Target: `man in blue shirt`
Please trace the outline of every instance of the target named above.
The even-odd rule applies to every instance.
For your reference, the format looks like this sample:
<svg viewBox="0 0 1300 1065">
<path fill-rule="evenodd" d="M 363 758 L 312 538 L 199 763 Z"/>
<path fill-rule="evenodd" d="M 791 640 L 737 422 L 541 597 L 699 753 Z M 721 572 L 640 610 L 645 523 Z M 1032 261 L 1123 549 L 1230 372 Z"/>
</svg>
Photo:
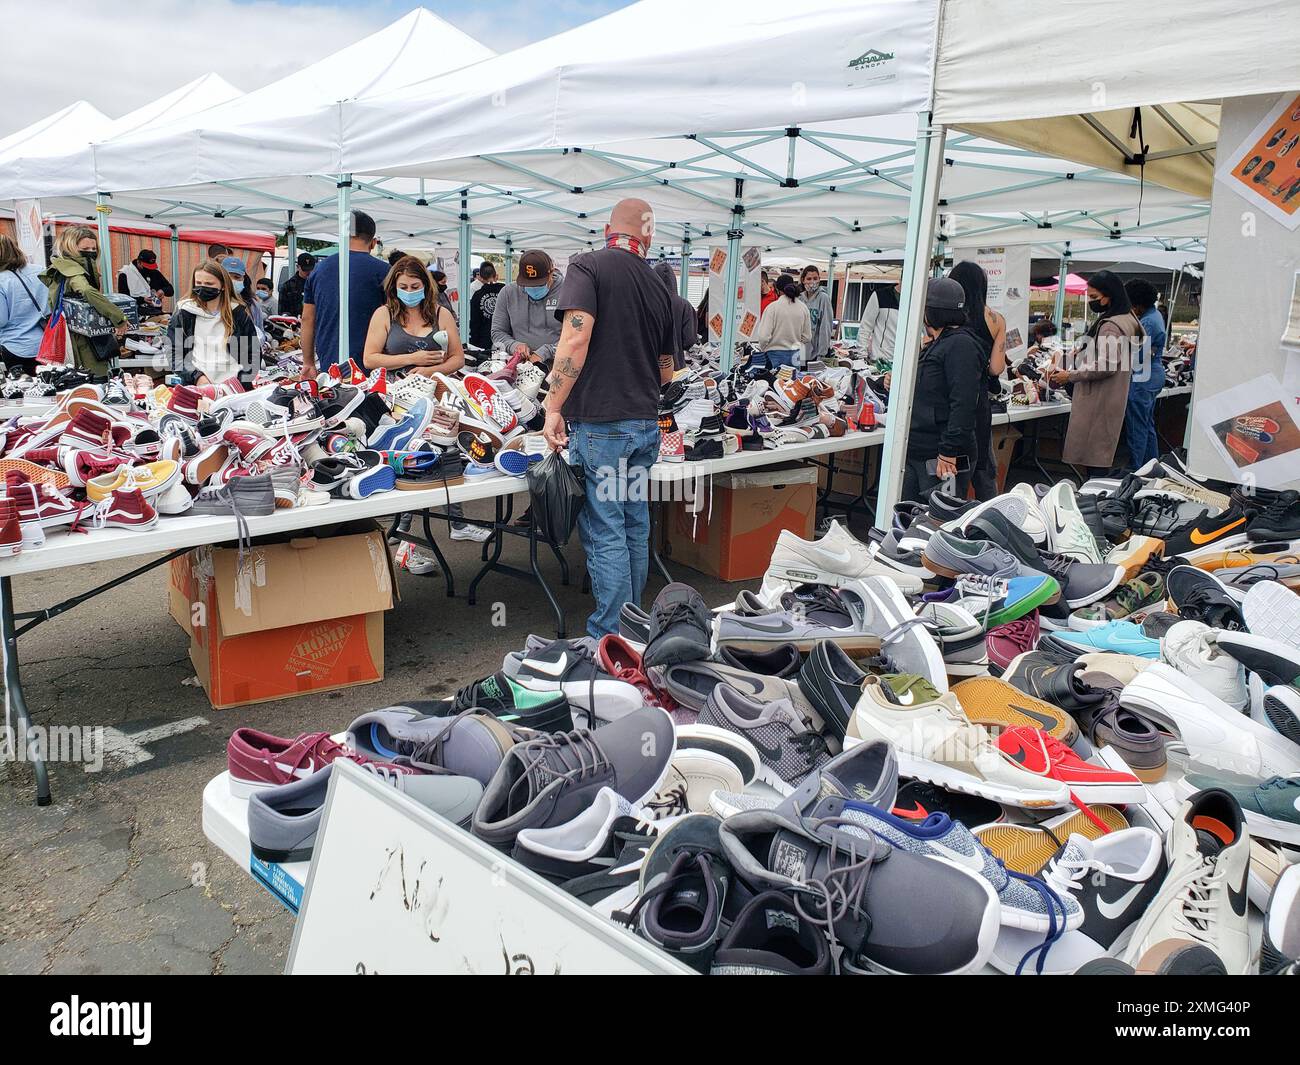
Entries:
<svg viewBox="0 0 1300 1065">
<path fill-rule="evenodd" d="M 1146 334 L 1141 353 L 1135 356 L 1131 374 L 1124 426 L 1124 433 L 1130 456 L 1130 468 L 1137 469 L 1159 456 L 1160 447 L 1155 425 L 1156 399 L 1165 382 L 1163 359 L 1167 338 L 1165 322 L 1156 305 L 1157 295 L 1155 287 L 1145 280 L 1135 279 L 1125 286 L 1133 314 L 1138 318 Z"/>
<path fill-rule="evenodd" d="M 311 378 L 339 361 L 338 345 L 339 325 L 339 254 L 334 254 L 318 262 L 304 287 L 301 329 L 301 341 L 304 378 Z M 349 309 L 347 354 L 354 359 L 360 357 L 371 318 L 375 310 L 384 303 L 383 282 L 389 270 L 388 264 L 370 253 L 376 242 L 376 226 L 372 217 L 362 211 L 352 211 L 352 231 L 349 243 Z"/>
</svg>

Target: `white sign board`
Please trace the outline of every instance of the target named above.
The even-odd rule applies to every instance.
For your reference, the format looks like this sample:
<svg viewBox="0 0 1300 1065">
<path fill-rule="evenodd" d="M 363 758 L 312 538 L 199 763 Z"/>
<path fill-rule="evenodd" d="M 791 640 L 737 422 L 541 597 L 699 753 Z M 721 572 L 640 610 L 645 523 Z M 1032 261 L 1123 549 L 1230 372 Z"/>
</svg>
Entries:
<svg viewBox="0 0 1300 1065">
<path fill-rule="evenodd" d="M 760 311 L 762 255 L 760 247 L 742 247 L 738 276 L 735 311 L 735 336 L 737 344 L 748 342 L 757 331 Z M 726 271 L 729 252 L 726 245 L 712 248 L 709 261 L 709 314 L 708 325 L 710 342 L 718 342 L 722 339 L 723 315 L 727 305 L 726 294 Z"/>
<path fill-rule="evenodd" d="M 454 313 L 459 317 L 459 286 L 460 282 L 459 259 L 459 251 L 440 252 L 437 257 L 437 268 L 442 270 L 446 276 L 447 289 L 446 294 L 452 305 Z"/>
<path fill-rule="evenodd" d="M 320 829 L 286 967 L 289 974 L 577 974 L 690 973 L 687 968 L 536 876 L 505 855 L 342 759 L 334 764 Z"/>
<path fill-rule="evenodd" d="M 14 203 L 16 236 L 16 240 L 29 264 L 42 271 L 47 267 L 40 201 L 33 199 L 16 199 Z"/>
<path fill-rule="evenodd" d="M 952 253 L 953 262 L 971 261 L 983 268 L 988 280 L 987 306 L 1005 316 L 1007 329 L 1006 353 L 1009 360 L 1027 349 L 1030 284 L 1031 249 L 1028 245 L 1007 247 L 998 246 L 955 248 Z"/>
</svg>

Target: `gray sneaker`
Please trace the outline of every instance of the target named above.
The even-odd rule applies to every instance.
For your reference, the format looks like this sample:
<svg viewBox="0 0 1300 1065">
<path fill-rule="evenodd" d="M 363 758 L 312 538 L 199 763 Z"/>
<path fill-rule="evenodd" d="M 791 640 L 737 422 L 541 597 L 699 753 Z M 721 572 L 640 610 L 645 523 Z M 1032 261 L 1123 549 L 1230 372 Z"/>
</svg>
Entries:
<svg viewBox="0 0 1300 1065">
<path fill-rule="evenodd" d="M 646 707 L 598 729 L 539 735 L 511 747 L 488 786 L 473 820 L 472 833 L 498 849 L 511 850 L 521 829 L 549 828 L 569 822 L 589 807 L 602 787 L 608 787 L 637 807 L 656 794 L 675 754 L 674 727 L 671 717 L 660 708 Z"/>
<path fill-rule="evenodd" d="M 845 599 L 826 586 L 805 585 L 782 596 L 781 607 L 762 614 L 746 615 L 733 611 L 725 611 L 718 615 L 717 642 L 719 646 L 761 651 L 783 644 L 793 644 L 802 652 L 810 651 L 818 641 L 832 639 L 848 651 L 876 651 L 880 648 L 881 636 L 863 629 L 863 620 L 856 616 Z"/>
<path fill-rule="evenodd" d="M 493 778 L 507 752 L 513 747 L 520 734 L 492 715 L 470 711 L 453 716 L 429 716 L 407 706 L 395 706 L 363 714 L 348 727 L 347 744 L 359 753 L 380 761 L 393 761 L 424 770 L 432 767 L 472 778 L 485 785 Z"/>
<path fill-rule="evenodd" d="M 923 565 L 931 572 L 952 580 L 964 574 L 975 574 L 1008 579 L 1031 572 L 1008 551 L 987 540 L 967 540 L 947 531 L 941 530 L 933 535 L 925 545 L 922 555 Z"/>
<path fill-rule="evenodd" d="M 871 967 L 897 973 L 938 975 L 977 972 L 990 958 L 1001 925 L 998 897 L 991 885 L 973 870 L 896 849 L 874 835 L 837 817 L 814 819 L 793 817 L 781 810 L 741 811 L 721 822 L 720 836 L 723 852 L 736 875 L 755 891 L 772 889 L 792 894 L 844 950 L 842 965 L 858 971 Z"/>
<path fill-rule="evenodd" d="M 1229 793 L 1238 801 L 1253 836 L 1300 847 L 1300 777 L 1274 776 L 1260 783 L 1226 775 L 1199 773 L 1188 774 L 1175 788 L 1177 796 L 1183 800 L 1198 791 L 1217 788 Z"/>
<path fill-rule="evenodd" d="M 280 863 L 310 861 L 319 827 L 333 763 L 310 776 L 282 786 L 255 791 L 249 800 L 248 815 L 249 836 L 252 854 L 263 861 Z M 479 782 L 466 777 L 442 773 L 428 775 L 396 772 L 388 767 L 367 763 L 360 767 L 458 826 L 467 828 L 484 790 Z"/>
<path fill-rule="evenodd" d="M 792 817 L 811 816 L 820 801 L 828 795 L 846 801 L 865 803 L 885 811 L 892 810 L 897 795 L 898 779 L 897 760 L 891 745 L 882 741 L 873 741 L 860 744 L 832 758 L 810 774 L 777 808 Z"/>
<path fill-rule="evenodd" d="M 191 513 L 197 515 L 235 516 L 239 518 L 271 515 L 275 510 L 275 489 L 273 479 L 269 473 L 244 477 L 235 477 L 226 485 L 205 487 L 195 497 Z"/>
<path fill-rule="evenodd" d="M 758 752 L 762 764 L 757 777 L 782 795 L 788 795 L 811 773 L 831 759 L 825 738 L 787 699 L 765 702 L 750 698 L 726 684 L 719 684 L 707 699 L 698 719 L 698 723 L 732 731 L 746 738 Z"/>
<path fill-rule="evenodd" d="M 859 627 L 880 637 L 880 657 L 891 672 L 912 673 L 924 677 L 941 693 L 948 689 L 947 674 L 943 655 L 923 619 L 916 616 L 897 584 L 881 576 L 870 576 L 843 586 L 839 594 L 851 608 Z"/>
</svg>

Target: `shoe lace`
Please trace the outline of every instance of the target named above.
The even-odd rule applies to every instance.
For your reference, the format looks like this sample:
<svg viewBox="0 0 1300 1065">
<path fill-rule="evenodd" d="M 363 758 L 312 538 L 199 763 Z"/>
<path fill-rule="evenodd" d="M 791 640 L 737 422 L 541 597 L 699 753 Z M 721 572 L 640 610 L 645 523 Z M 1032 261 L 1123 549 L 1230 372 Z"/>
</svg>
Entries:
<svg viewBox="0 0 1300 1065">
<path fill-rule="evenodd" d="M 580 729 L 565 733 L 544 734 L 524 745 L 521 754 L 525 761 L 518 779 L 510 790 L 509 803 L 511 809 L 521 808 L 518 792 L 522 789 L 525 800 L 532 797 L 553 780 L 561 779 L 576 783 L 596 777 L 601 772 L 611 768 L 611 762 L 592 730 Z"/>
<path fill-rule="evenodd" d="M 1077 879 L 1086 871 L 1086 867 L 1076 871 L 1072 868 L 1076 863 L 1060 863 L 1059 872 L 1055 861 L 1042 879 L 1005 869 L 1008 877 L 1026 884 L 1039 894 L 1046 906 L 1049 920 L 1049 927 L 1042 942 L 1026 952 L 1017 966 L 1015 975 L 1021 975 L 1025 967 L 1036 954 L 1035 967 L 1037 975 L 1042 975 L 1044 965 L 1051 948 L 1067 931 L 1068 913 L 1062 896 L 1067 896 L 1077 884 Z M 1060 922 L 1058 926 L 1058 911 Z"/>
<path fill-rule="evenodd" d="M 715 912 L 720 903 L 718 896 L 716 879 L 713 873 L 713 858 L 706 852 L 692 850 L 686 846 L 677 851 L 666 875 L 653 886 L 641 894 L 632 909 L 619 916 L 620 922 L 633 927 L 643 910 L 653 901 L 668 893 L 679 890 L 682 879 L 693 872 L 697 874 L 703 884 L 706 910 Z"/>
<path fill-rule="evenodd" d="M 1240 613 L 1236 608 L 1224 602 L 1215 588 L 1206 584 L 1193 587 L 1177 605 L 1179 614 L 1183 619 L 1200 620 L 1214 628 L 1237 630 L 1241 629 Z"/>
<path fill-rule="evenodd" d="M 984 607 L 979 619 L 987 632 L 988 619 L 993 610 L 995 600 L 1004 600 L 1010 591 L 1007 579 L 976 574 L 967 574 L 959 578 L 958 586 L 984 596 Z"/>
<path fill-rule="evenodd" d="M 432 739 L 420 742 L 396 741 L 399 750 L 404 746 L 409 746 L 409 751 L 402 756 L 398 764 L 406 764 L 425 773 L 446 774 L 451 772 L 443 766 L 443 752 L 449 737 L 459 724 L 468 717 L 474 716 L 478 711 L 474 708 L 470 708 L 453 715 L 448 726 Z"/>
<path fill-rule="evenodd" d="M 829 817 L 805 822 L 814 835 L 819 828 L 850 829 L 855 833 L 846 840 L 843 832 L 837 832 L 830 838 L 826 873 L 820 878 L 808 879 L 802 886 L 805 892 L 813 896 L 816 909 L 812 914 L 804 911 L 800 891 L 793 894 L 794 907 L 801 918 L 823 929 L 828 938 L 832 951 L 839 945 L 834 925 L 848 916 L 865 923 L 870 935 L 871 919 L 865 907 L 872 866 L 881 844 L 873 834 L 859 835 L 862 826 L 841 817 Z M 859 840 L 864 851 L 859 852 Z"/>
<path fill-rule="evenodd" d="M 1011 640 L 1027 650 L 1031 648 L 1039 631 L 1034 618 L 1032 614 L 997 627 L 995 631 L 1000 638 Z"/>
<path fill-rule="evenodd" d="M 1218 896 L 1226 888 L 1227 866 L 1220 866 L 1218 858 L 1207 858 L 1200 864 L 1188 870 L 1176 881 L 1175 896 L 1178 905 L 1174 915 L 1174 924 L 1190 938 L 1213 946 L 1218 922 Z"/>
</svg>

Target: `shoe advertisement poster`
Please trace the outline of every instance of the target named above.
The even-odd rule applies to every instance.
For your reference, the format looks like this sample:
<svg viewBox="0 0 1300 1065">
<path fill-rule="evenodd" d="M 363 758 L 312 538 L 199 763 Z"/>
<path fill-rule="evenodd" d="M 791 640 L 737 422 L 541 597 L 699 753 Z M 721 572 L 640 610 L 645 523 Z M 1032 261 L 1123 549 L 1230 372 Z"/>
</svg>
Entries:
<svg viewBox="0 0 1300 1065">
<path fill-rule="evenodd" d="M 742 248 L 738 272 L 735 315 L 737 343 L 743 343 L 749 340 L 757 330 L 760 312 L 762 253 L 760 248 L 753 246 Z M 724 320 L 722 312 L 726 305 L 726 271 L 728 252 L 724 246 L 712 248 L 709 263 L 709 306 L 712 310 L 709 320 L 709 341 L 720 342 Z"/>
<path fill-rule="evenodd" d="M 1251 476 L 1258 487 L 1273 488 L 1300 479 L 1300 428 L 1295 421 L 1283 385 L 1269 373 L 1198 402 L 1194 408 L 1195 418 L 1214 444 L 1221 457 L 1239 477 Z"/>
<path fill-rule="evenodd" d="M 1008 358 L 1023 353 L 1025 349 L 1023 338 L 1028 333 L 1031 260 L 1031 248 L 1027 246 L 967 247 L 953 247 L 953 262 L 972 261 L 983 269 L 987 278 L 987 306 L 1005 316 L 1007 329 L 1005 347 Z"/>
<path fill-rule="evenodd" d="M 1280 99 L 1245 141 L 1243 149 L 1230 159 L 1230 165 L 1221 168 L 1217 178 L 1245 199 L 1291 230 L 1300 225 L 1300 94 Z"/>
</svg>

